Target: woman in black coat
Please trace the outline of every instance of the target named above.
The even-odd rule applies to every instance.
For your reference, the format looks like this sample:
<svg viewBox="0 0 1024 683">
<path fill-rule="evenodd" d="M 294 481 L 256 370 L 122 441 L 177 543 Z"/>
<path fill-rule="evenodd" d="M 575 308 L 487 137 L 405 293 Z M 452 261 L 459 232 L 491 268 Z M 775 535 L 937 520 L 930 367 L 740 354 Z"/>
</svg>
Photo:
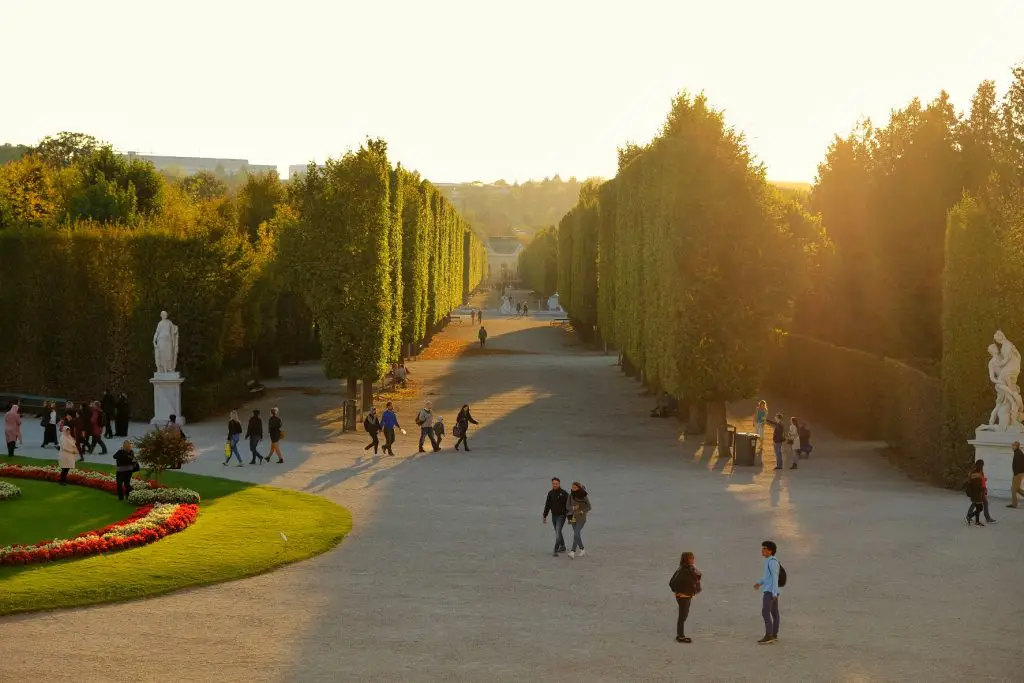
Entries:
<svg viewBox="0 0 1024 683">
<path fill-rule="evenodd" d="M 471 423 L 475 425 L 479 424 L 472 416 L 468 404 L 464 404 L 458 414 L 453 432 L 457 439 L 455 446 L 455 450 L 459 450 L 459 443 L 465 445 L 465 451 L 469 452 L 468 442 L 467 438 L 469 425 Z"/>
<path fill-rule="evenodd" d="M 120 437 L 128 437 L 128 427 L 130 419 L 130 405 L 125 393 L 121 393 L 116 402 L 114 411 L 115 419 L 115 436 Z"/>
</svg>

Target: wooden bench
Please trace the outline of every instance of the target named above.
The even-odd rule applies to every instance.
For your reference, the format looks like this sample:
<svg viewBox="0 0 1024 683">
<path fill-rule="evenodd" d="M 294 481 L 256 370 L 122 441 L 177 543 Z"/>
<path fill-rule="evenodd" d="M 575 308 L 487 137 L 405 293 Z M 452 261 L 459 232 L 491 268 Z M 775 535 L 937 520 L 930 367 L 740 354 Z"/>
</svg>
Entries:
<svg viewBox="0 0 1024 683">
<path fill-rule="evenodd" d="M 558 318 L 554 318 L 550 323 L 550 325 L 560 326 L 561 325 L 567 324 L 571 321 L 566 317 L 560 317 Z"/>
<path fill-rule="evenodd" d="M 247 383 L 248 394 L 250 398 L 261 398 L 265 395 L 266 387 L 260 383 L 250 379 Z"/>
<path fill-rule="evenodd" d="M 0 394 L 0 408 L 12 403 L 18 403 L 20 412 L 24 415 L 32 415 L 41 416 L 43 412 L 43 406 L 47 401 L 55 403 L 58 407 L 58 411 L 63 410 L 69 399 L 61 398 L 55 398 L 37 395 L 10 393 L 8 394 Z M 77 406 L 82 404 L 76 401 Z"/>
</svg>

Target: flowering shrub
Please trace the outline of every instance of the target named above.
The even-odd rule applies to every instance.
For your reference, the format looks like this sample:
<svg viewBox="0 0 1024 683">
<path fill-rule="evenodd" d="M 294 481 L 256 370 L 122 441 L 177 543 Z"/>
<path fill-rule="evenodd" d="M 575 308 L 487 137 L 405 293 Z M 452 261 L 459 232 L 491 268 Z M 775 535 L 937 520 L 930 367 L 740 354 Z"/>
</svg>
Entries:
<svg viewBox="0 0 1024 683">
<path fill-rule="evenodd" d="M 7 482 L 0 481 L 0 500 L 5 500 L 17 497 L 21 495 L 21 488 Z"/>
<path fill-rule="evenodd" d="M 151 489 L 133 490 L 128 497 L 128 502 L 133 505 L 144 505 L 158 503 L 181 503 L 198 504 L 200 500 L 200 494 L 193 490 L 185 488 L 159 488 Z"/>
<path fill-rule="evenodd" d="M 51 465 L 43 466 L 37 466 L 10 464 L 0 464 L 0 477 L 22 478 L 56 482 L 60 481 L 60 468 Z M 74 469 L 69 472 L 67 480 L 69 484 L 80 485 L 105 491 L 109 493 L 116 493 L 116 479 L 113 475 L 91 470 Z M 162 487 L 158 482 L 133 477 L 132 484 L 132 489 L 152 489 Z"/>
<path fill-rule="evenodd" d="M 190 504 L 159 504 L 142 507 L 126 519 L 97 530 L 85 532 L 71 539 L 56 539 L 26 546 L 18 545 L 0 547 L 0 565 L 23 565 L 69 558 L 81 557 L 149 544 L 167 535 L 183 530 L 196 521 L 199 506 Z"/>
<path fill-rule="evenodd" d="M 167 428 L 157 428 L 134 440 L 136 459 L 148 474 L 153 474 L 158 481 L 166 469 L 178 469 L 195 459 L 196 454 L 194 446 L 181 432 Z"/>
</svg>

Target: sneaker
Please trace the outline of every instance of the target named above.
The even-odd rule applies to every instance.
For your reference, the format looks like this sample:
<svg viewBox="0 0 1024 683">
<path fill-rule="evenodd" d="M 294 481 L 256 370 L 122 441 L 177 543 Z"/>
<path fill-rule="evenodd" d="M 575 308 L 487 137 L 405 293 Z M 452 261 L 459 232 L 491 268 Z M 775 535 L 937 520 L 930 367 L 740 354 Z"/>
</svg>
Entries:
<svg viewBox="0 0 1024 683">
<path fill-rule="evenodd" d="M 998 521 L 994 519 L 987 519 L 986 522 L 988 524 L 994 524 Z"/>
<path fill-rule="evenodd" d="M 782 470 L 785 468 L 781 467 L 778 466 L 773 469 L 775 470 Z"/>
<path fill-rule="evenodd" d="M 558 557 L 559 554 L 557 550 L 556 549 L 553 553 L 553 557 Z"/>
<path fill-rule="evenodd" d="M 758 640 L 758 644 L 770 644 L 774 642 L 774 638 L 770 634 L 766 634 L 762 639 Z"/>
<path fill-rule="evenodd" d="M 238 467 L 242 467 L 244 466 L 243 463 L 239 463 L 235 466 Z"/>
<path fill-rule="evenodd" d="M 225 466 L 229 465 L 228 464 L 228 461 L 224 461 L 222 464 Z"/>
<path fill-rule="evenodd" d="M 1015 510 L 1018 506 L 1017 505 L 1009 504 L 1004 507 L 1010 508 L 1014 508 Z"/>
<path fill-rule="evenodd" d="M 575 558 L 575 552 L 573 551 L 569 551 L 567 554 L 567 556 L 571 559 Z"/>
<path fill-rule="evenodd" d="M 581 557 L 585 556 L 585 550 L 582 548 L 581 548 L 576 552 L 577 557 Z"/>
</svg>

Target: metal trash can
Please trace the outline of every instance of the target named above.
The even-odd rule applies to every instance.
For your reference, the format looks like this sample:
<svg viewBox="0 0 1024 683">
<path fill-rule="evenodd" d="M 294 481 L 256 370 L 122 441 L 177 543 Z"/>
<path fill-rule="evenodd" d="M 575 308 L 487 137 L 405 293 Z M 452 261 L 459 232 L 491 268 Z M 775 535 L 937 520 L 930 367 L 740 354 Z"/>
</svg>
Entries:
<svg viewBox="0 0 1024 683">
<path fill-rule="evenodd" d="M 735 465 L 744 466 L 752 466 L 756 465 L 756 454 L 758 438 L 757 434 L 753 433 L 736 433 L 735 446 Z"/>
<path fill-rule="evenodd" d="M 356 400 L 352 399 L 347 399 L 344 404 L 343 426 L 342 431 L 355 431 L 356 427 Z"/>
<path fill-rule="evenodd" d="M 734 425 L 726 424 L 719 428 L 718 443 L 719 453 L 727 452 L 732 456 L 735 443 L 736 429 Z"/>
</svg>

